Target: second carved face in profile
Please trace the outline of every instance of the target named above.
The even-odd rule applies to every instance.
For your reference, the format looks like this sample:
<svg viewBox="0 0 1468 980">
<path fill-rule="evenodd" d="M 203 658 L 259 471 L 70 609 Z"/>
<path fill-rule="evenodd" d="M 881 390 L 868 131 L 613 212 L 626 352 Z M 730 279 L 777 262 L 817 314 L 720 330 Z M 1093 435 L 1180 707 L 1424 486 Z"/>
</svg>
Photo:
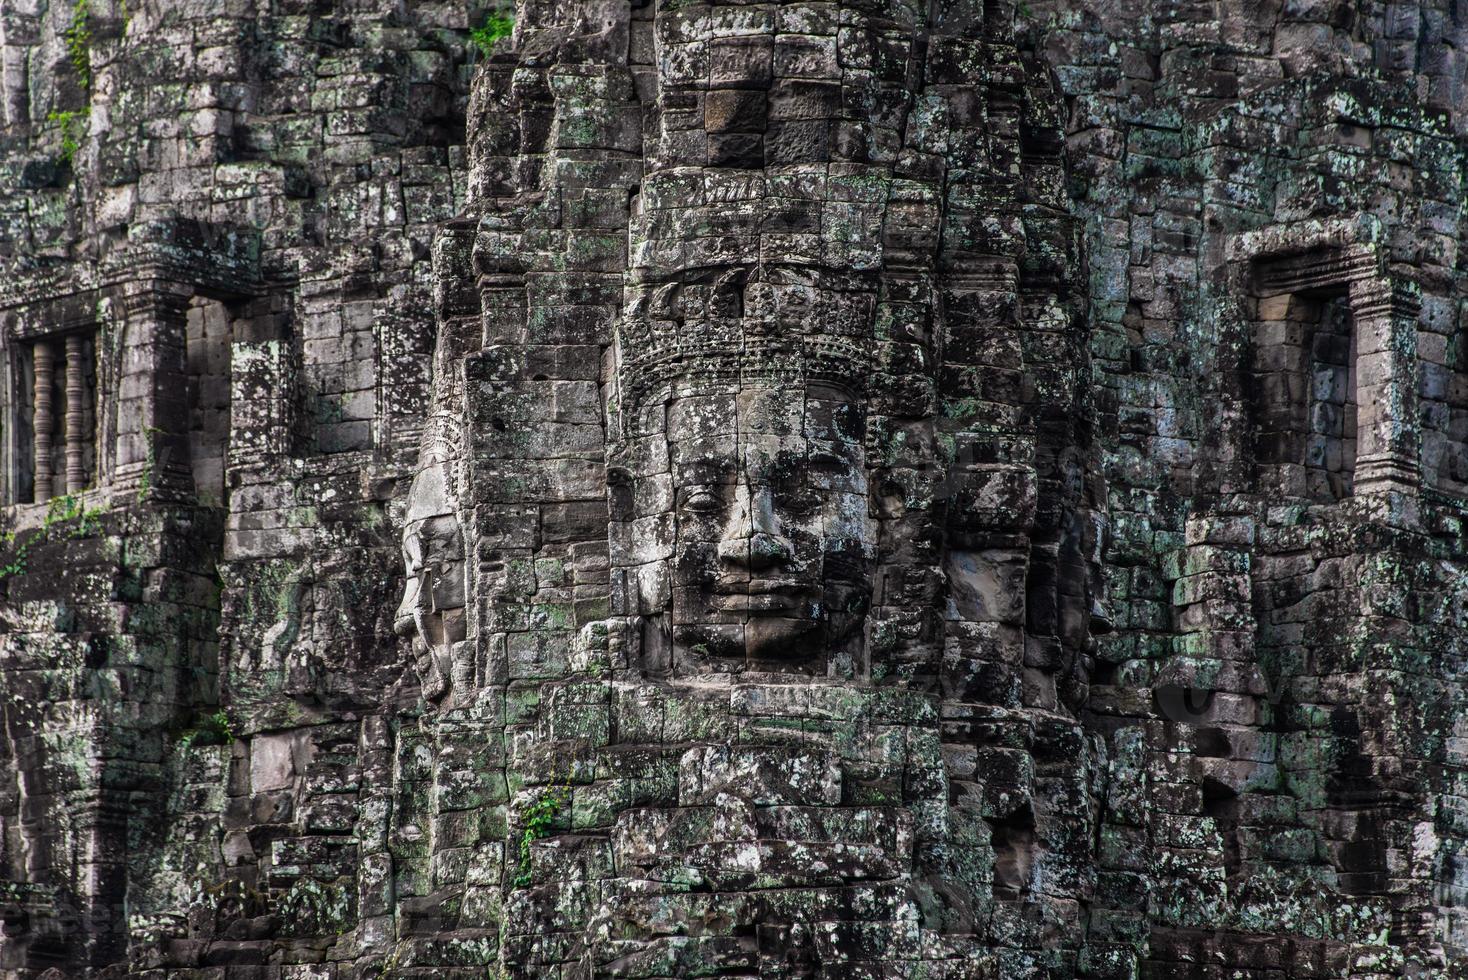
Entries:
<svg viewBox="0 0 1468 980">
<path fill-rule="evenodd" d="M 450 649 L 466 637 L 465 607 L 466 597 L 463 543 L 449 471 L 452 463 L 441 447 L 430 445 L 424 453 L 408 495 L 401 549 L 406 575 L 404 592 L 393 620 L 396 633 L 414 640 L 415 664 L 426 698 L 436 701 L 448 692 L 450 672 Z"/>
</svg>

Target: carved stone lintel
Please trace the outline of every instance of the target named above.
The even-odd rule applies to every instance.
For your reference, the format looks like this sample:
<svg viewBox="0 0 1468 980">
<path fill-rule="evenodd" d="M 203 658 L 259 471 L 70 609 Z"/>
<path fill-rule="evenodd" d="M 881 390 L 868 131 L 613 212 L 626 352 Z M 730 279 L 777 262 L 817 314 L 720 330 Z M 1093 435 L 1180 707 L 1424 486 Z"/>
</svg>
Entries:
<svg viewBox="0 0 1468 980">
<path fill-rule="evenodd" d="M 52 470 L 52 443 L 53 419 L 52 392 L 54 361 L 54 352 L 49 341 L 41 340 L 35 343 L 33 349 L 34 383 L 33 441 L 34 457 L 34 501 L 39 502 L 49 499 L 54 493 Z"/>
</svg>

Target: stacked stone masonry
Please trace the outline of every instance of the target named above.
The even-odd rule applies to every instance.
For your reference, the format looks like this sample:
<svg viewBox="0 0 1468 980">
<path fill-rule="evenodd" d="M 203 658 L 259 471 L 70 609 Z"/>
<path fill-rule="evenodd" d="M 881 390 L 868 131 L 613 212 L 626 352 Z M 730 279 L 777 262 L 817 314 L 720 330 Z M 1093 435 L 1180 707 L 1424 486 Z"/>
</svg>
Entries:
<svg viewBox="0 0 1468 980">
<path fill-rule="evenodd" d="M 764 977 L 1301 980 L 1468 977 L 1468 273 L 1460 256 L 1468 175 L 1468 23 L 1454 2 L 938 0 L 0 0 L 0 941 L 0 978 L 199 980 Z"/>
</svg>

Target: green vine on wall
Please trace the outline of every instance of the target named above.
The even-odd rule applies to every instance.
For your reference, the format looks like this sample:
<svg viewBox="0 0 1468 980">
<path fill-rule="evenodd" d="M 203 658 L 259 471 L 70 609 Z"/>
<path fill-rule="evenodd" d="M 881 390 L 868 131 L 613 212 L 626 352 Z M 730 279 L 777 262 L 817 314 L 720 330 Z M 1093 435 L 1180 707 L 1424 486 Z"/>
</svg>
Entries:
<svg viewBox="0 0 1468 980">
<path fill-rule="evenodd" d="M 531 864 L 531 849 L 534 842 L 549 836 L 556 818 L 569 800 L 570 789 L 568 784 L 543 791 L 539 797 L 525 807 L 521 814 L 525 825 L 519 843 L 519 868 L 513 883 L 518 888 L 528 887 L 532 883 Z"/>
<path fill-rule="evenodd" d="M 71 63 L 78 76 L 79 81 L 83 90 L 90 92 L 92 81 L 90 59 L 92 36 L 90 20 L 90 0 L 74 0 L 70 22 L 63 32 L 63 37 Z"/>
<path fill-rule="evenodd" d="M 496 43 L 512 33 L 514 24 L 513 18 L 505 14 L 493 13 L 488 16 L 484 24 L 470 30 L 470 40 L 486 58 L 491 56 Z"/>
<path fill-rule="evenodd" d="M 89 100 L 93 81 L 91 70 L 91 49 L 93 37 L 91 23 L 90 0 L 74 0 L 68 24 L 61 33 L 70 63 L 77 76 L 80 87 Z M 82 109 L 51 110 L 47 115 L 47 121 L 58 125 L 61 139 L 61 152 L 58 162 L 63 166 L 71 166 L 88 125 L 90 112 Z"/>
<path fill-rule="evenodd" d="M 390 955 L 382 960 L 378 967 L 377 980 L 386 980 L 398 967 L 403 955 L 403 946 L 395 947 Z"/>
<path fill-rule="evenodd" d="M 139 503 L 144 503 L 152 487 L 154 475 L 159 464 L 154 445 L 156 436 L 162 434 L 162 430 L 155 427 L 149 426 L 144 428 L 145 448 L 146 453 L 143 471 L 140 476 L 137 498 Z M 165 460 L 167 457 L 167 451 L 165 447 Z"/>
</svg>

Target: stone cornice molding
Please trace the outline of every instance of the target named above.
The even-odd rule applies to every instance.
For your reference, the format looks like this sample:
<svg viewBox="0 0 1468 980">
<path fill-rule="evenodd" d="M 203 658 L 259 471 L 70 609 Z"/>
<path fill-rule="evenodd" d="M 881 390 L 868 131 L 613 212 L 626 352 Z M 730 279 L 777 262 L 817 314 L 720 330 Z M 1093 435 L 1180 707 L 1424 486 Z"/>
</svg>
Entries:
<svg viewBox="0 0 1468 980">
<path fill-rule="evenodd" d="M 258 236 L 254 231 L 194 229 L 188 236 L 173 228 L 166 229 L 169 240 L 132 241 L 97 263 L 64 263 L 39 268 L 0 284 L 0 311 L 21 310 L 28 319 L 52 320 L 58 313 L 66 320 L 68 310 L 95 303 L 99 295 L 150 280 L 185 288 L 189 294 L 202 294 L 226 300 L 262 294 L 265 287 L 259 276 Z"/>
</svg>

